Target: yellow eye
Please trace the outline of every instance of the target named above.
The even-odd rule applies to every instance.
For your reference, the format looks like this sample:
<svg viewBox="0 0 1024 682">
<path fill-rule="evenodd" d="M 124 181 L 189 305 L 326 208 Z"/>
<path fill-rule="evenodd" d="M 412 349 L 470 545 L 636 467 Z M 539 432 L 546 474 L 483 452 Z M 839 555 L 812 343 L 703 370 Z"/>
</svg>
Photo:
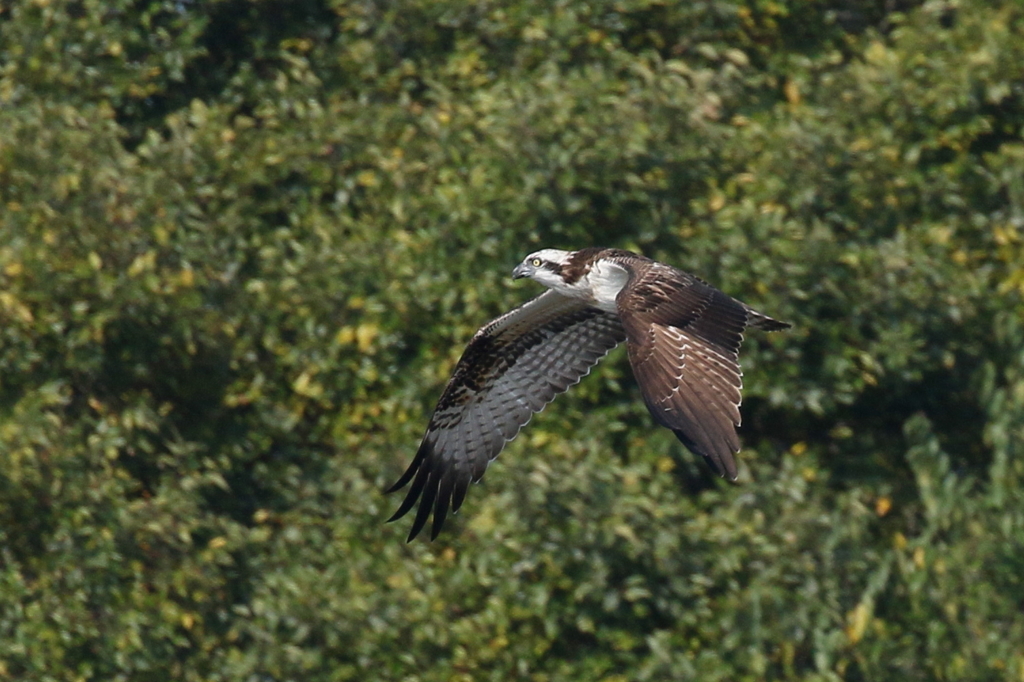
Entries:
<svg viewBox="0 0 1024 682">
<path fill-rule="evenodd" d="M 539 267 L 542 263 L 541 259 L 537 258 L 533 258 L 531 262 L 531 265 L 535 267 Z"/>
</svg>

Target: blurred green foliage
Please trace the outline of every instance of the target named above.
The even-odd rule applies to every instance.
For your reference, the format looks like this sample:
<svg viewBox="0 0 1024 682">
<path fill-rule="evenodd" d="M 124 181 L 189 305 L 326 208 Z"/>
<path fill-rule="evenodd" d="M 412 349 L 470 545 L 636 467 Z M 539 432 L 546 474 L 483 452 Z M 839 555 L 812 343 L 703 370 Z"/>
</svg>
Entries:
<svg viewBox="0 0 1024 682">
<path fill-rule="evenodd" d="M 783 0 L 535 2 L 312 0 L 128 1 L 25 0 L 0 7 L 0 680 L 1024 680 L 1024 7 L 1014 1 Z M 382 524 L 398 501 L 381 495 L 413 455 L 431 408 L 467 340 L 482 323 L 540 291 L 507 275 L 535 247 L 628 247 L 700 275 L 796 329 L 747 341 L 741 484 L 719 482 L 647 417 L 621 351 L 545 412 L 512 444 L 437 543 L 403 543 L 406 528 Z"/>
</svg>

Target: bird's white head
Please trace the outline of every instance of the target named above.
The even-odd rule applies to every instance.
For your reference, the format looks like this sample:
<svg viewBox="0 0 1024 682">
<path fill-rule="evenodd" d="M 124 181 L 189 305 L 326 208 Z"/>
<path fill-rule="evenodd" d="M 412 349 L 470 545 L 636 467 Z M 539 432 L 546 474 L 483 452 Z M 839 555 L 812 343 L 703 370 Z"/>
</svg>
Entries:
<svg viewBox="0 0 1024 682">
<path fill-rule="evenodd" d="M 512 272 L 513 279 L 528 277 L 550 288 L 561 291 L 567 286 L 563 274 L 563 269 L 570 259 L 574 252 L 552 249 L 542 249 L 527 256 Z"/>
<path fill-rule="evenodd" d="M 594 247 L 590 247 L 576 251 L 565 251 L 554 249 L 544 249 L 530 254 L 513 271 L 513 279 L 528 277 L 565 296 L 582 299 L 592 305 L 608 312 L 617 312 L 617 297 L 627 283 L 630 275 L 627 269 L 615 257 L 629 253 Z"/>
</svg>

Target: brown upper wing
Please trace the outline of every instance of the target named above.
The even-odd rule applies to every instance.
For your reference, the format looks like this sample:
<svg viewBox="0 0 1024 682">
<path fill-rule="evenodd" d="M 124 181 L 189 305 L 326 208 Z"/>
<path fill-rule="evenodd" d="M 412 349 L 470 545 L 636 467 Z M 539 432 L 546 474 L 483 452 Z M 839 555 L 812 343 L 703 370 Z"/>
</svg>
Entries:
<svg viewBox="0 0 1024 682">
<path fill-rule="evenodd" d="M 740 425 L 741 381 L 738 353 L 751 310 L 744 305 L 694 277 L 674 268 L 644 259 L 629 264 L 633 275 L 616 300 L 627 335 L 629 358 L 647 407 L 658 423 L 671 429 L 689 449 L 703 456 L 719 474 L 735 480 L 737 471 L 734 455 L 741 448 L 736 429 Z"/>
<path fill-rule="evenodd" d="M 482 477 L 489 463 L 532 417 L 555 397 L 579 381 L 611 349 L 624 340 L 626 336 L 618 317 L 550 290 L 484 326 L 470 341 L 435 409 L 423 441 L 409 468 L 387 492 L 393 492 L 413 481 L 403 502 L 390 521 L 403 517 L 419 500 L 419 506 L 408 540 L 416 538 L 433 510 L 432 539 L 440 532 L 449 508 L 456 512 L 464 500 L 468 486 Z"/>
</svg>

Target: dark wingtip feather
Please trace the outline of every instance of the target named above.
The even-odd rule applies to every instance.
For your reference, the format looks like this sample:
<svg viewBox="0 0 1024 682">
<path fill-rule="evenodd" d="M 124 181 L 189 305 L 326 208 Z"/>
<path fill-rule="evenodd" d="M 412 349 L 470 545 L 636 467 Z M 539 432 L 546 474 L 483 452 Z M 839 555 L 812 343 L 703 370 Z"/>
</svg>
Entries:
<svg viewBox="0 0 1024 682">
<path fill-rule="evenodd" d="M 430 538 L 432 542 L 438 536 L 445 522 L 450 501 L 452 496 L 453 482 L 453 472 L 449 470 L 439 483 L 439 489 L 435 504 Z"/>
<path fill-rule="evenodd" d="M 404 487 L 413 477 L 425 459 L 430 448 L 426 437 L 425 436 L 412 462 L 400 478 L 390 487 L 385 490 L 385 494 L 390 494 Z"/>
<path fill-rule="evenodd" d="M 407 542 L 411 542 L 421 531 L 425 525 L 432 509 L 438 490 L 439 481 L 438 483 L 436 472 L 431 471 L 425 482 L 421 489 L 422 495 L 420 502 Z M 417 476 L 416 482 L 419 483 L 421 477 Z"/>
<path fill-rule="evenodd" d="M 469 475 L 462 475 L 457 478 L 454 487 L 452 499 L 452 509 L 453 513 L 457 513 L 465 499 L 470 481 L 471 479 Z"/>
<path fill-rule="evenodd" d="M 757 326 L 759 329 L 770 332 L 777 331 L 781 331 L 793 327 L 790 323 L 780 321 L 772 319 L 769 319 L 763 324 Z"/>
<path fill-rule="evenodd" d="M 444 527 L 444 519 L 447 515 L 447 506 L 449 506 L 450 495 L 445 495 L 443 490 L 437 497 L 437 501 L 434 506 L 434 521 L 430 528 L 430 540 L 435 540 L 440 532 L 442 527 Z"/>
<path fill-rule="evenodd" d="M 747 326 L 764 331 L 771 332 L 784 330 L 792 327 L 791 323 L 776 320 L 754 310 L 748 308 L 748 319 Z"/>
<path fill-rule="evenodd" d="M 738 473 L 735 460 L 731 452 L 724 456 L 718 455 L 713 458 L 705 455 L 705 459 L 712 463 L 715 473 L 719 476 L 731 482 L 735 482 L 738 477 Z"/>
<path fill-rule="evenodd" d="M 673 432 L 681 443 L 691 451 L 701 456 L 711 467 L 717 475 L 733 482 L 737 481 L 738 475 L 734 453 L 727 451 L 720 453 L 710 453 L 697 446 L 695 442 L 682 431 L 673 429 Z"/>
<path fill-rule="evenodd" d="M 735 482 L 738 478 L 738 473 L 735 458 L 731 453 L 725 459 L 725 472 L 721 474 L 723 478 L 731 482 Z"/>
<path fill-rule="evenodd" d="M 391 522 L 400 518 L 410 511 L 425 488 L 430 471 L 425 462 L 420 465 L 418 456 L 410 470 L 417 466 L 416 476 L 401 505 L 387 522 Z M 405 481 L 399 481 L 403 486 Z M 403 480 L 409 477 L 403 476 Z"/>
<path fill-rule="evenodd" d="M 399 508 L 392 516 L 387 519 L 386 523 L 391 523 L 403 517 L 414 504 L 415 500 L 412 495 L 407 495 L 402 504 Z"/>
<path fill-rule="evenodd" d="M 406 485 L 409 479 L 416 470 L 411 466 L 396 483 L 384 490 L 384 494 L 390 494 L 396 492 Z"/>
</svg>

